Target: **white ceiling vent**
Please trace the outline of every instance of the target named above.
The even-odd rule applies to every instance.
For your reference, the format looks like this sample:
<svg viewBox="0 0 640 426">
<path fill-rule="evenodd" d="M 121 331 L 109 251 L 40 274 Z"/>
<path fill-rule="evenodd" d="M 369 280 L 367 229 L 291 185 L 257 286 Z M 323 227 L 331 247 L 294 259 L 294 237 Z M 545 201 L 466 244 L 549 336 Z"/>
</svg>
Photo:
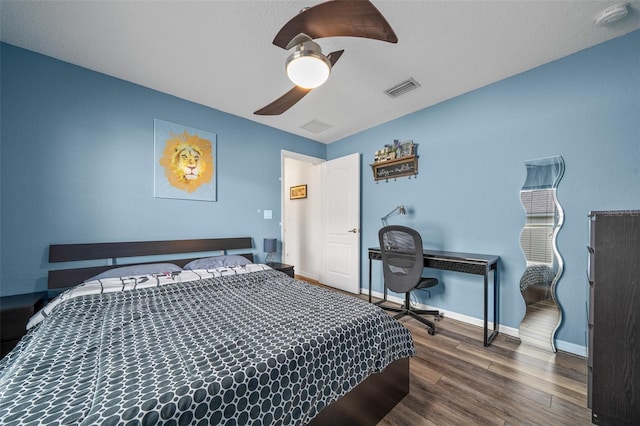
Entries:
<svg viewBox="0 0 640 426">
<path fill-rule="evenodd" d="M 386 94 L 393 98 L 400 96 L 412 90 L 419 88 L 421 85 L 417 81 L 411 78 L 389 89 L 385 90 Z"/>
<path fill-rule="evenodd" d="M 316 134 L 318 134 L 332 127 L 334 127 L 333 126 L 323 122 L 317 120 L 313 120 L 301 126 L 301 128 Z"/>
</svg>

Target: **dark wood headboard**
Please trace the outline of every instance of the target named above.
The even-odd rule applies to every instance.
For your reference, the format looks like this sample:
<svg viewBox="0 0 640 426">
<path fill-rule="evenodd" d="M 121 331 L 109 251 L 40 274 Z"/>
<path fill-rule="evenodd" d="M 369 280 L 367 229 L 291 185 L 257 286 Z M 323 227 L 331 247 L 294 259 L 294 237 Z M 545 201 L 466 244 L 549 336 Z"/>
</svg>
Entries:
<svg viewBox="0 0 640 426">
<path fill-rule="evenodd" d="M 253 248 L 251 236 L 234 238 L 200 239 L 155 241 L 123 242 L 85 244 L 58 244 L 49 246 L 49 263 L 105 259 L 112 259 L 115 263 L 111 265 L 69 269 L 49 270 L 48 275 L 48 289 L 59 289 L 78 284 L 91 277 L 107 270 L 127 265 L 126 263 L 115 264 L 116 259 L 131 257 L 151 256 L 200 252 L 210 252 Z M 164 259 L 151 262 L 135 262 L 138 264 L 164 262 L 173 263 L 181 267 L 196 258 L 188 259 Z M 253 253 L 237 253 L 252 261 L 253 261 Z"/>
</svg>

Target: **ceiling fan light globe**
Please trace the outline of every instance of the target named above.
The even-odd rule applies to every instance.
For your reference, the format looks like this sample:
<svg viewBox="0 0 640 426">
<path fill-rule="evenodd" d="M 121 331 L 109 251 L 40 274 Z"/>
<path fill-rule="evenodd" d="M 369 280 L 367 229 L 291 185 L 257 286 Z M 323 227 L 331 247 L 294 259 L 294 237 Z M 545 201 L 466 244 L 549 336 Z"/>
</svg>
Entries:
<svg viewBox="0 0 640 426">
<path fill-rule="evenodd" d="M 302 88 L 311 89 L 318 87 L 324 83 L 329 78 L 331 67 L 329 60 L 322 53 L 306 50 L 298 50 L 289 57 L 286 62 L 286 71 L 289 78 L 294 84 Z"/>
</svg>

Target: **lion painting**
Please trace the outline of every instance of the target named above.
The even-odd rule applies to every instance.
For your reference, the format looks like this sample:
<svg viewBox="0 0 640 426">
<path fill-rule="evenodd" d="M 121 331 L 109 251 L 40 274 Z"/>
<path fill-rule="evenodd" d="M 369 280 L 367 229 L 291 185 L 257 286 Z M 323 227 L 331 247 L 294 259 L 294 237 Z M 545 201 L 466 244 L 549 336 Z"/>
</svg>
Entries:
<svg viewBox="0 0 640 426">
<path fill-rule="evenodd" d="M 190 135 L 186 129 L 183 133 L 178 135 L 171 133 L 171 138 L 167 140 L 160 163 L 164 168 L 165 175 L 172 186 L 179 189 L 192 193 L 203 184 L 211 182 L 214 170 L 211 146 L 211 142 L 196 135 Z"/>
</svg>

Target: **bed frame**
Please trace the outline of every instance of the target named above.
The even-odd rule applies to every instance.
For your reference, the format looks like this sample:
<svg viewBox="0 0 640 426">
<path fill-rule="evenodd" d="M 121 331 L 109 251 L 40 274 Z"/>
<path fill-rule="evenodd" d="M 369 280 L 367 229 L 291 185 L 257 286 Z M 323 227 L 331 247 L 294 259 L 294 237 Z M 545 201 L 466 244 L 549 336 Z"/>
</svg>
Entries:
<svg viewBox="0 0 640 426">
<path fill-rule="evenodd" d="M 119 259 L 135 257 L 170 255 L 193 253 L 206 253 L 196 258 L 208 256 L 206 252 L 225 252 L 229 250 L 244 250 L 254 248 L 251 237 L 200 239 L 158 241 L 96 243 L 92 244 L 58 244 L 49 246 L 49 263 L 95 260 L 111 260 L 112 265 L 50 270 L 48 274 L 48 289 L 58 290 L 78 284 L 89 278 L 107 270 L 131 264 L 132 262 L 118 263 Z M 400 401 L 409 393 L 409 358 L 403 358 L 392 363 L 384 371 L 370 376 L 345 395 L 321 411 L 309 424 L 313 426 L 330 425 L 375 425 Z M 197 258 L 164 259 L 151 262 L 135 262 L 136 264 L 147 263 L 168 262 L 183 266 Z M 253 262 L 253 253 L 230 253 L 242 255 Z"/>
</svg>

